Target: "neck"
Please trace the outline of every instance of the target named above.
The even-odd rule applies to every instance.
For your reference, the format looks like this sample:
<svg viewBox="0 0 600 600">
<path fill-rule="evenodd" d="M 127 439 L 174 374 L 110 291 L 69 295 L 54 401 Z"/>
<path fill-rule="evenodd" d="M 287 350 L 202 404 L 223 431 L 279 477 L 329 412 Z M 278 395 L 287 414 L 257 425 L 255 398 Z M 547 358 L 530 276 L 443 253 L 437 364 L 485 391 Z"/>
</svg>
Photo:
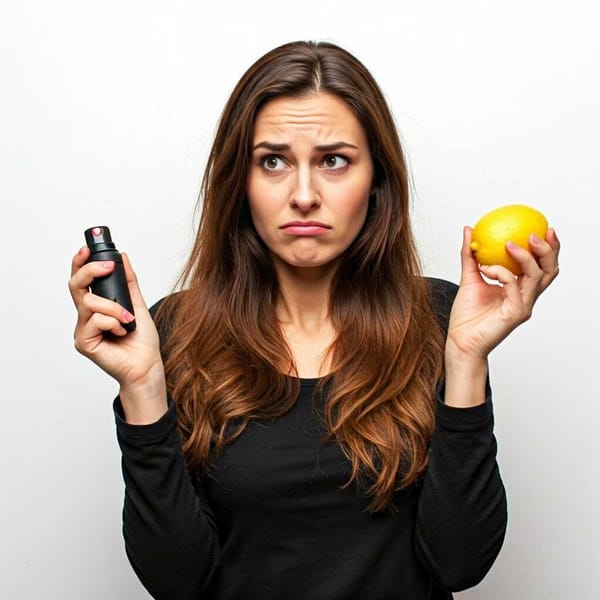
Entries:
<svg viewBox="0 0 600 600">
<path fill-rule="evenodd" d="M 330 356 L 328 351 L 335 339 L 335 333 L 329 316 L 329 294 L 331 282 L 335 269 L 335 265 L 311 268 L 298 268 L 275 261 L 280 293 L 276 306 L 276 314 L 289 348 L 292 354 L 296 371 L 299 377 L 320 377 L 330 372 Z"/>
<path fill-rule="evenodd" d="M 280 296 L 276 306 L 277 316 L 284 327 L 291 326 L 295 329 L 310 333 L 318 333 L 329 321 L 329 291 L 334 269 L 331 265 L 312 268 L 299 268 L 285 264 L 276 266 L 280 292 Z"/>
</svg>

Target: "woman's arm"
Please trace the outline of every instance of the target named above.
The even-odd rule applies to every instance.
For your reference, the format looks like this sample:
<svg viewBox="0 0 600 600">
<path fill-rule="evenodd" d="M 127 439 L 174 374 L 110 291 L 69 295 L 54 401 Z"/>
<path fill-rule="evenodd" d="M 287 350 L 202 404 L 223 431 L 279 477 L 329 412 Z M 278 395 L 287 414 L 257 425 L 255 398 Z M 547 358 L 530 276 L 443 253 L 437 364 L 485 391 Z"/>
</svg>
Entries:
<svg viewBox="0 0 600 600">
<path fill-rule="evenodd" d="M 96 364 L 120 384 L 125 413 L 129 422 L 140 424 L 155 422 L 166 410 L 166 388 L 163 363 L 160 353 L 158 333 L 140 291 L 136 276 L 125 253 L 121 254 L 137 323 L 135 331 L 128 333 L 120 323 L 133 321 L 135 317 L 114 301 L 92 294 L 89 288 L 94 279 L 109 275 L 115 268 L 114 262 L 110 261 L 86 263 L 91 253 L 88 247 L 82 247 L 73 259 L 69 287 L 77 312 L 77 322 L 74 334 L 75 348 Z"/>
<path fill-rule="evenodd" d="M 208 583 L 218 563 L 219 543 L 213 516 L 202 495 L 195 490 L 185 465 L 174 406 L 168 403 L 163 363 L 160 353 L 159 333 L 141 295 L 135 275 L 124 253 L 123 261 L 137 322 L 136 330 L 128 334 L 121 324 L 134 318 L 116 303 L 92 294 L 88 289 L 94 278 L 105 276 L 115 268 L 113 263 L 94 262 L 86 264 L 90 249 L 83 247 L 73 259 L 69 287 L 78 315 L 75 331 L 75 345 L 78 351 L 97 364 L 120 383 L 120 394 L 115 403 L 118 440 L 123 453 L 122 464 L 125 487 L 123 528 L 127 553 L 138 576 L 156 600 L 179 600 L 196 599 Z"/>
<path fill-rule="evenodd" d="M 455 591 L 475 585 L 483 578 L 495 560 L 503 541 L 507 522 L 505 493 L 496 462 L 496 443 L 493 433 L 493 416 L 487 366 L 487 355 L 518 326 L 530 317 L 536 300 L 558 274 L 558 256 L 560 245 L 554 231 L 549 229 L 546 240 L 530 239 L 531 252 L 510 245 L 507 249 L 523 268 L 523 276 L 516 277 L 506 269 L 497 266 L 479 267 L 470 249 L 471 228 L 465 228 L 461 255 L 462 267 L 461 283 L 452 304 L 447 332 L 445 354 L 445 380 L 438 393 L 436 427 L 431 443 L 428 467 L 424 480 L 415 533 L 416 552 L 424 566 L 444 589 Z M 481 272 L 499 284 L 485 282 Z M 450 290 L 445 297 L 447 302 L 452 294 Z"/>
<path fill-rule="evenodd" d="M 125 497 L 123 513 L 123 531 L 127 555 L 138 577 L 156 600 L 198 599 L 208 585 L 219 562 L 220 550 L 218 532 L 213 514 L 199 484 L 195 487 L 186 466 L 173 402 L 169 399 L 167 412 L 154 423 L 143 426 L 132 424 L 128 414 L 122 411 L 123 389 L 114 404 L 118 440 L 122 451 L 122 467 L 125 484 Z M 157 327 L 161 348 L 168 338 L 169 324 L 162 321 Z M 154 321 L 162 299 L 148 310 Z M 135 397 L 140 390 L 134 390 L 129 401 L 143 400 Z M 151 386 L 146 393 L 154 392 Z"/>
<path fill-rule="evenodd" d="M 183 600 L 200 598 L 218 565 L 220 551 L 217 530 L 212 512 L 200 489 L 195 489 L 185 464 L 180 437 L 176 424 L 175 406 L 171 403 L 167 412 L 158 422 L 148 425 L 131 425 L 125 421 L 118 397 L 115 403 L 118 441 L 122 451 L 122 466 L 125 485 L 125 498 L 123 514 L 123 530 L 127 554 L 134 569 L 140 580 L 156 600 Z"/>
<path fill-rule="evenodd" d="M 447 392 L 446 381 L 441 382 L 436 394 L 436 426 L 430 447 L 428 466 L 422 485 L 415 530 L 415 549 L 418 559 L 440 588 L 453 592 L 473 586 L 485 576 L 502 546 L 506 525 L 506 497 L 496 462 L 496 444 L 493 434 L 493 419 L 491 397 L 486 365 L 483 381 L 474 386 L 477 401 L 472 408 L 459 408 L 450 406 L 444 402 Z M 459 287 L 449 282 L 430 279 L 433 308 L 445 335 L 448 331 L 450 315 Z"/>
<path fill-rule="evenodd" d="M 529 241 L 531 253 L 517 245 L 507 244 L 507 251 L 521 266 L 523 274 L 517 277 L 500 265 L 479 266 L 470 248 L 471 229 L 465 226 L 461 254 L 461 282 L 450 314 L 445 351 L 445 375 L 446 381 L 445 404 L 458 407 L 472 407 L 484 402 L 484 384 L 487 373 L 487 360 L 490 352 L 506 338 L 513 330 L 531 317 L 534 305 L 541 294 L 552 282 L 558 274 L 558 257 L 560 245 L 554 230 L 549 228 L 545 241 L 532 235 Z M 496 283 L 488 283 L 481 274 L 486 277 Z"/>
<path fill-rule="evenodd" d="M 496 441 L 493 434 L 493 415 L 489 385 L 485 393 L 487 397 L 484 403 L 471 408 L 456 408 L 443 403 L 444 385 L 438 390 L 436 428 L 431 442 L 428 466 L 419 502 L 415 538 L 415 546 L 418 558 L 440 587 L 449 591 L 458 591 L 476 585 L 489 570 L 502 546 L 507 522 L 506 497 L 496 461 Z"/>
</svg>

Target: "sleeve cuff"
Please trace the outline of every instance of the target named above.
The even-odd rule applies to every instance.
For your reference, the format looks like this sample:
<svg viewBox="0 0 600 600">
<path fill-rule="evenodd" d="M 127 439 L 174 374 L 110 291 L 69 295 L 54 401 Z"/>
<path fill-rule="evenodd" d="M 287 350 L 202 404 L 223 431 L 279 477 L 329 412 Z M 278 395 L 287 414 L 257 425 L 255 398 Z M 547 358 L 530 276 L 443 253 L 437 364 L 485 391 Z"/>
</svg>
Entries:
<svg viewBox="0 0 600 600">
<path fill-rule="evenodd" d="M 485 398 L 485 402 L 476 406 L 464 408 L 449 406 L 444 403 L 445 382 L 443 380 L 438 387 L 436 394 L 436 420 L 439 425 L 448 430 L 463 431 L 479 429 L 483 427 L 488 427 L 493 425 L 493 410 L 490 385 L 486 385 Z"/>
<path fill-rule="evenodd" d="M 118 396 L 114 399 L 113 408 L 118 436 L 124 439 L 152 444 L 164 439 L 176 425 L 176 412 L 175 405 L 170 396 L 167 397 L 168 406 L 167 410 L 160 419 L 153 423 L 144 425 L 138 425 L 127 423 L 124 415 L 120 397 Z"/>
</svg>

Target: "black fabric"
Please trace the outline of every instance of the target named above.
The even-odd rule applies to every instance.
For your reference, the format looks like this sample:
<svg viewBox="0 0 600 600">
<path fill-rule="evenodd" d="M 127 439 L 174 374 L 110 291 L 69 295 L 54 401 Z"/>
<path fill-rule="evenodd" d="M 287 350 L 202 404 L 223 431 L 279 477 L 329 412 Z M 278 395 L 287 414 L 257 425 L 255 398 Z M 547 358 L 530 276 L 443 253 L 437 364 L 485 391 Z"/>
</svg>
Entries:
<svg viewBox="0 0 600 600">
<path fill-rule="evenodd" d="M 290 600 L 449 600 L 452 592 L 476 585 L 487 573 L 502 545 L 506 524 L 506 498 L 495 459 L 496 453 L 489 385 L 486 404 L 464 410 L 443 404 L 443 383 L 438 391 L 436 429 L 431 443 L 428 468 L 422 480 L 395 496 L 394 507 L 383 513 L 372 514 L 366 510 L 369 500 L 356 483 L 344 488 L 349 476 L 349 463 L 335 442 L 323 443 L 322 409 L 328 393 L 314 394 L 316 380 L 302 380 L 298 400 L 290 411 L 276 420 L 254 420 L 236 441 L 225 449 L 202 481 L 192 480 L 185 466 L 173 403 L 159 422 L 141 427 L 125 423 L 118 398 L 114 401 L 118 438 L 122 450 L 125 487 L 124 532 L 127 554 L 140 580 L 157 600 L 209 599 Z M 431 280 L 433 305 L 444 329 L 457 286 L 438 280 Z"/>
</svg>

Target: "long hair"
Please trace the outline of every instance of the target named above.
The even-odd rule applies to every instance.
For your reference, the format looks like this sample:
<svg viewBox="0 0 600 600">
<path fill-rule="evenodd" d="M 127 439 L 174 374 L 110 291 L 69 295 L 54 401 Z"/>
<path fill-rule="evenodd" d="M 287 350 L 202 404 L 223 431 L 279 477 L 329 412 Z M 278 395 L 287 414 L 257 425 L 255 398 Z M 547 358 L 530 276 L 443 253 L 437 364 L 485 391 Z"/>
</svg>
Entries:
<svg viewBox="0 0 600 600">
<path fill-rule="evenodd" d="M 426 468 L 428 447 L 434 425 L 434 390 L 442 369 L 442 334 L 430 307 L 428 288 L 421 270 L 409 221 L 409 187 L 407 170 L 395 124 L 382 93 L 368 70 L 350 53 L 330 43 L 293 42 L 274 49 L 258 60 L 241 78 L 224 108 L 208 161 L 201 188 L 202 211 L 196 240 L 179 282 L 185 290 L 168 298 L 159 309 L 158 320 L 170 332 L 163 348 L 168 389 L 176 405 L 186 458 L 190 470 L 203 472 L 220 449 L 238 436 L 252 418 L 273 418 L 289 410 L 298 396 L 299 381 L 285 373 L 298 373 L 274 312 L 280 290 L 271 256 L 255 230 L 249 212 L 246 190 L 255 118 L 260 108 L 272 98 L 320 93 L 332 94 L 346 102 L 365 130 L 374 167 L 374 179 L 365 226 L 342 257 L 330 286 L 329 313 L 337 336 L 329 350 L 332 368 L 326 380 L 329 390 L 323 416 L 330 436 L 339 443 L 353 468 L 350 482 L 357 481 L 371 497 L 370 510 L 383 510 L 391 503 L 394 493 L 416 481 Z"/>
</svg>

